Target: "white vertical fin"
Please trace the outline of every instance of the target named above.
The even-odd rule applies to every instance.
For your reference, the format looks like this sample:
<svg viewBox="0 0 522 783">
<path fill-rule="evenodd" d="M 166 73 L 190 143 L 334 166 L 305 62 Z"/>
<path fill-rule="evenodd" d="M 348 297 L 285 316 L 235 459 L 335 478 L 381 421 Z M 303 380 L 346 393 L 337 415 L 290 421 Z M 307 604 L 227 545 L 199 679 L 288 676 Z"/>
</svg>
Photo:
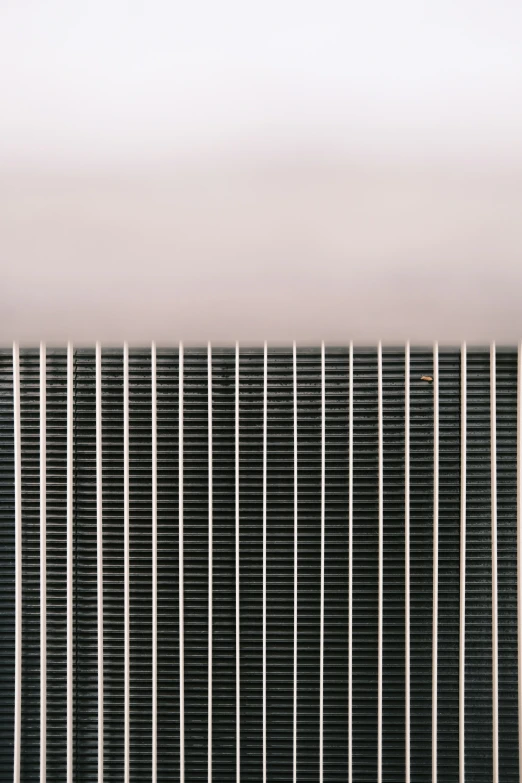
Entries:
<svg viewBox="0 0 522 783">
<path fill-rule="evenodd" d="M 99 341 L 96 345 L 96 486 L 97 508 L 97 597 L 98 685 L 98 783 L 103 783 L 104 773 L 104 699 L 103 618 L 103 509 L 102 486 L 102 381 L 101 348 Z"/>
<path fill-rule="evenodd" d="M 178 513 L 179 517 L 179 664 L 180 686 L 180 783 L 185 783 L 185 737 L 184 714 L 184 523 L 184 421 L 184 360 L 183 345 L 180 341 L 179 350 L 179 441 L 178 449 L 179 471 L 179 487 L 178 491 L 179 503 Z"/>
<path fill-rule="evenodd" d="M 522 341 L 518 346 L 518 379 L 517 396 L 518 400 L 517 423 L 517 597 L 518 619 L 518 749 L 519 779 L 522 780 Z"/>
<path fill-rule="evenodd" d="M 14 783 L 19 783 L 20 779 L 21 744 L 21 713 L 22 683 L 22 500 L 21 483 L 22 479 L 21 464 L 21 424 L 19 347 L 17 343 L 13 343 L 13 389 L 14 411 L 14 451 L 15 485 L 15 693 L 14 716 Z"/>
<path fill-rule="evenodd" d="M 293 347 L 293 374 L 294 434 L 294 648 L 293 675 L 294 679 L 293 686 L 293 783 L 297 783 L 297 632 L 298 628 L 297 624 L 298 602 L 298 454 L 297 450 L 298 446 L 297 412 L 297 367 L 296 344 L 294 340 Z"/>
<path fill-rule="evenodd" d="M 263 783 L 267 783 L 267 708 L 266 685 L 266 671 L 267 667 L 266 654 L 266 631 L 267 601 L 266 597 L 267 589 L 267 408 L 268 368 L 267 345 L 265 341 L 264 346 L 264 375 L 263 408 Z"/>
<path fill-rule="evenodd" d="M 212 708 L 213 668 L 212 663 L 213 651 L 213 417 L 212 394 L 212 350 L 211 345 L 209 341 L 208 346 L 208 596 L 208 719 L 208 783 L 212 783 Z"/>
<path fill-rule="evenodd" d="M 320 607 L 320 721 L 319 728 L 320 732 L 319 767 L 320 783 L 323 783 L 324 773 L 324 728 L 323 724 L 324 716 L 324 599 L 325 569 L 325 441 L 325 345 L 323 340 L 321 347 L 321 441 L 321 557 L 321 584 Z"/>
<path fill-rule="evenodd" d="M 383 379 L 382 356 L 382 343 L 379 341 L 378 348 L 378 509 L 379 531 L 378 598 L 378 744 L 377 777 L 378 783 L 382 783 L 382 726 L 383 704 L 383 576 L 384 572 L 383 565 L 383 533 L 384 517 L 383 494 Z"/>
<path fill-rule="evenodd" d="M 235 545 L 236 549 L 235 578 L 236 582 L 235 589 L 236 621 L 236 777 L 237 783 L 240 781 L 240 560 L 240 517 L 239 494 L 239 343 L 236 342 L 235 369 L 236 373 L 235 382 L 235 456 Z"/>
<path fill-rule="evenodd" d="M 73 433 L 74 387 L 73 346 L 69 341 L 67 349 L 67 752 L 67 783 L 73 783 L 73 488 Z"/>
<path fill-rule="evenodd" d="M 348 576 L 349 584 L 349 617 L 348 640 L 348 734 L 348 783 L 353 783 L 353 766 L 352 762 L 353 742 L 353 343 L 351 340 L 350 345 L 349 370 L 349 570 Z"/>
<path fill-rule="evenodd" d="M 151 346 L 151 376 L 152 450 L 152 783 L 156 783 L 157 779 L 157 379 L 156 346 L 154 341 Z"/>
<path fill-rule="evenodd" d="M 493 783 L 499 782 L 498 735 L 498 607 L 497 578 L 497 469 L 496 446 L 496 349 L 494 341 L 491 345 L 490 358 L 490 411 L 491 433 L 491 521 L 492 527 L 491 531 L 492 545 L 492 631 L 493 703 Z"/>
<path fill-rule="evenodd" d="M 410 554 L 410 343 L 409 340 L 406 344 L 405 359 L 405 747 L 406 762 L 405 773 L 405 783 L 411 783 L 411 769 L 410 765 L 411 745 L 410 679 Z"/>
<path fill-rule="evenodd" d="M 434 483 L 433 514 L 433 611 L 432 650 L 432 775 L 432 783 L 436 783 L 437 777 L 438 699 L 438 534 L 439 512 L 439 364 L 438 343 L 434 343 L 433 352 L 434 420 Z"/>
<path fill-rule="evenodd" d="M 46 552 L 47 545 L 46 536 L 46 480 L 46 357 L 46 347 L 43 341 L 40 345 L 40 783 L 46 783 L 46 761 L 47 707 L 47 577 Z"/>
<path fill-rule="evenodd" d="M 460 601 L 459 624 L 459 783 L 464 783 L 465 779 L 465 638 L 466 616 L 466 496 L 467 466 L 466 462 L 467 450 L 467 349 L 465 341 L 461 349 L 461 467 L 460 516 Z"/>
<path fill-rule="evenodd" d="M 129 352 L 128 345 L 125 341 L 123 355 L 124 391 L 124 520 L 124 783 L 129 783 L 130 777 L 130 524 L 129 489 Z"/>
</svg>

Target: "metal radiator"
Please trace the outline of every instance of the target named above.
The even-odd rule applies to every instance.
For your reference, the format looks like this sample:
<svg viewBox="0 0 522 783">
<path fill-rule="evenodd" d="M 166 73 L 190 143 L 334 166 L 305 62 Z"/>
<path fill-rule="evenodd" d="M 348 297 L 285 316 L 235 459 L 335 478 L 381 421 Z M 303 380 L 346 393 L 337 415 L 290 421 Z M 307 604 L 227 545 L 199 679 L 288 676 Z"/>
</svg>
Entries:
<svg viewBox="0 0 522 783">
<path fill-rule="evenodd" d="M 175 781 L 333 783 L 519 781 L 521 650 L 520 498 L 521 363 L 517 349 L 503 348 L 324 348 L 172 348 L 18 349 L 0 351 L 0 592 L 1 624 L 0 779 L 8 781 Z"/>
</svg>

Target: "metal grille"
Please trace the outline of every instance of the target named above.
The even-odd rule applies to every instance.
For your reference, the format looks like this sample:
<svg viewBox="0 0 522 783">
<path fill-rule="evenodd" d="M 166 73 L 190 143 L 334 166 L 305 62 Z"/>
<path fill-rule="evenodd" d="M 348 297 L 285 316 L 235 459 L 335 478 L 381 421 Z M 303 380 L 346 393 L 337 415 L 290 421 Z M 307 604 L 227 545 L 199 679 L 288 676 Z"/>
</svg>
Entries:
<svg viewBox="0 0 522 783">
<path fill-rule="evenodd" d="M 0 352 L 0 589 L 1 625 L 0 778 L 15 781 L 283 781 L 307 783 L 519 781 L 521 730 L 520 522 L 522 485 L 520 452 L 522 365 L 516 349 L 362 348 L 168 348 L 18 349 Z"/>
</svg>

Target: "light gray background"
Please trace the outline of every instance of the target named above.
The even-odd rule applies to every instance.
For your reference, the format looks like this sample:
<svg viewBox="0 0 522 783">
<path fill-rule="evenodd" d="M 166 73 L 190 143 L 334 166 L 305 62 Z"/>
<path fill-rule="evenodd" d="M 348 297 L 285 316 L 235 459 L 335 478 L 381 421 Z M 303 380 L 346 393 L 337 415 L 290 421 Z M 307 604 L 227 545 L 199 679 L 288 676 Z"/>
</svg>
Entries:
<svg viewBox="0 0 522 783">
<path fill-rule="evenodd" d="M 514 341 L 522 335 L 520 298 L 522 275 L 522 5 L 514 2 L 375 0 L 366 3 L 266 1 L 262 4 L 205 0 L 183 3 L 72 2 L 6 1 L 0 8 L 0 343 L 40 341 L 172 342 L 285 341 L 432 341 Z"/>
</svg>

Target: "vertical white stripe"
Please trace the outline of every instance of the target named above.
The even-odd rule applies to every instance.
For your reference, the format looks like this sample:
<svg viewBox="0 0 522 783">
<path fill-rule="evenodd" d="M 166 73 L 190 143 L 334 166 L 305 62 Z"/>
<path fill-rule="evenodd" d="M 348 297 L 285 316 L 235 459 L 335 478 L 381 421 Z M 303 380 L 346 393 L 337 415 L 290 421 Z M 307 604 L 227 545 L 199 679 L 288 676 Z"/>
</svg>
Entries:
<svg viewBox="0 0 522 783">
<path fill-rule="evenodd" d="M 409 340 L 406 344 L 405 359 L 405 752 L 406 758 L 405 777 L 406 783 L 410 783 L 411 778 L 410 761 L 411 742 L 410 737 L 410 724 L 411 720 L 410 707 L 410 344 Z"/>
<path fill-rule="evenodd" d="M 433 511 L 433 615 L 432 620 L 433 624 L 432 637 L 432 782 L 437 783 L 437 737 L 438 723 L 437 719 L 438 701 L 438 532 L 439 510 L 439 366 L 438 343 L 435 343 L 433 349 L 434 403 L 434 488 Z"/>
<path fill-rule="evenodd" d="M 353 747 L 353 630 L 353 342 L 350 342 L 349 375 L 349 494 L 349 597 L 348 659 L 348 747 L 348 783 L 352 783 L 353 779 L 352 753 Z"/>
<path fill-rule="evenodd" d="M 494 341 L 491 345 L 490 358 L 490 410 L 491 432 L 491 518 L 492 528 L 491 532 L 492 544 L 492 639 L 493 695 L 493 783 L 498 783 L 499 778 L 498 739 L 498 606 L 497 583 L 497 475 L 496 452 L 496 350 Z"/>
<path fill-rule="evenodd" d="M 69 341 L 67 349 L 67 783 L 72 783 L 73 779 L 73 441 L 74 433 L 73 428 L 74 424 L 73 417 L 74 391 L 73 346 Z"/>
<path fill-rule="evenodd" d="M 45 344 L 41 342 L 40 347 L 40 783 L 46 783 L 46 741 L 47 723 L 46 719 L 47 703 L 47 626 L 46 622 L 47 608 L 47 600 L 46 529 L 46 349 Z"/>
<path fill-rule="evenodd" d="M 293 392 L 294 414 L 294 657 L 293 708 L 293 783 L 297 783 L 297 622 L 298 600 L 298 455 L 297 451 L 298 445 L 297 414 L 297 368 L 296 345 L 295 340 L 293 346 Z"/>
<path fill-rule="evenodd" d="M 184 713 L 184 581 L 184 511 L 183 503 L 184 499 L 184 446 L 183 442 L 184 430 L 184 360 L 183 345 L 180 341 L 179 350 L 179 421 L 178 425 L 179 433 L 178 459 L 179 465 L 179 486 L 178 490 L 179 504 L 178 514 L 179 518 L 179 660 L 180 682 L 180 783 L 185 783 L 185 736 Z"/>
<path fill-rule="evenodd" d="M 13 343 L 13 390 L 14 412 L 14 458 L 15 480 L 15 694 L 14 717 L 14 783 L 19 783 L 20 777 L 21 743 L 22 651 L 22 500 L 21 483 L 22 479 L 21 466 L 21 420 L 19 344 Z"/>
<path fill-rule="evenodd" d="M 267 709 L 266 686 L 266 629 L 267 607 L 266 591 L 267 585 L 267 418 L 268 374 L 267 344 L 265 341 L 264 346 L 264 376 L 263 399 L 263 783 L 267 783 Z"/>
<path fill-rule="evenodd" d="M 320 732 L 320 752 L 319 757 L 320 766 L 319 770 L 320 776 L 320 783 L 323 783 L 324 771 L 324 734 L 323 730 L 324 708 L 324 608 L 325 556 L 325 345 L 323 340 L 321 347 L 321 399 L 322 403 L 321 420 L 322 431 L 321 435 L 322 439 L 321 458 L 321 584 L 320 607 L 320 724 L 319 728 Z"/>
<path fill-rule="evenodd" d="M 377 775 L 378 783 L 382 782 L 382 735 L 383 685 L 383 525 L 384 521 L 383 496 L 383 381 L 382 358 L 382 343 L 380 341 L 378 347 L 378 508 L 379 542 L 378 611 L 378 756 Z"/>
<path fill-rule="evenodd" d="M 129 352 L 128 345 L 125 341 L 124 345 L 123 362 L 124 386 L 124 515 L 124 783 L 129 783 L 130 775 L 130 519 L 129 496 Z"/>
<path fill-rule="evenodd" d="M 240 520 L 239 497 L 239 345 L 236 341 L 236 355 L 235 360 L 236 375 L 235 394 L 235 512 L 236 516 L 235 533 L 236 558 L 235 569 L 235 575 L 236 585 L 235 589 L 236 613 L 236 781 L 240 782 L 240 565 L 239 561 L 240 551 L 240 532 L 239 528 Z"/>
<path fill-rule="evenodd" d="M 464 783 L 465 777 L 465 641 L 466 609 L 466 480 L 467 467 L 466 463 L 467 449 L 467 349 L 465 341 L 461 349 L 461 464 L 460 521 L 460 585 L 459 640 L 459 783 Z"/>
<path fill-rule="evenodd" d="M 103 783 L 104 767 L 104 723 L 103 640 L 103 509 L 102 486 L 102 384 L 101 349 L 99 341 L 96 345 L 96 485 L 97 507 L 97 576 L 98 650 L 98 783 Z"/>
<path fill-rule="evenodd" d="M 156 347 L 154 341 L 151 346 L 151 362 L 152 442 L 152 783 L 156 783 L 157 777 L 157 380 Z"/>
<path fill-rule="evenodd" d="M 518 351 L 518 379 L 517 396 L 518 400 L 517 433 L 517 587 L 518 631 L 518 718 L 519 740 L 519 778 L 522 782 L 522 341 Z"/>
<path fill-rule="evenodd" d="M 208 516 L 208 589 L 209 593 L 208 604 L 208 773 L 207 777 L 208 783 L 212 783 L 212 692 L 213 684 L 212 677 L 213 673 L 212 662 L 213 654 L 212 650 L 213 636 L 213 418 L 212 395 L 212 350 L 211 345 L 209 341 L 208 346 Z"/>
</svg>

